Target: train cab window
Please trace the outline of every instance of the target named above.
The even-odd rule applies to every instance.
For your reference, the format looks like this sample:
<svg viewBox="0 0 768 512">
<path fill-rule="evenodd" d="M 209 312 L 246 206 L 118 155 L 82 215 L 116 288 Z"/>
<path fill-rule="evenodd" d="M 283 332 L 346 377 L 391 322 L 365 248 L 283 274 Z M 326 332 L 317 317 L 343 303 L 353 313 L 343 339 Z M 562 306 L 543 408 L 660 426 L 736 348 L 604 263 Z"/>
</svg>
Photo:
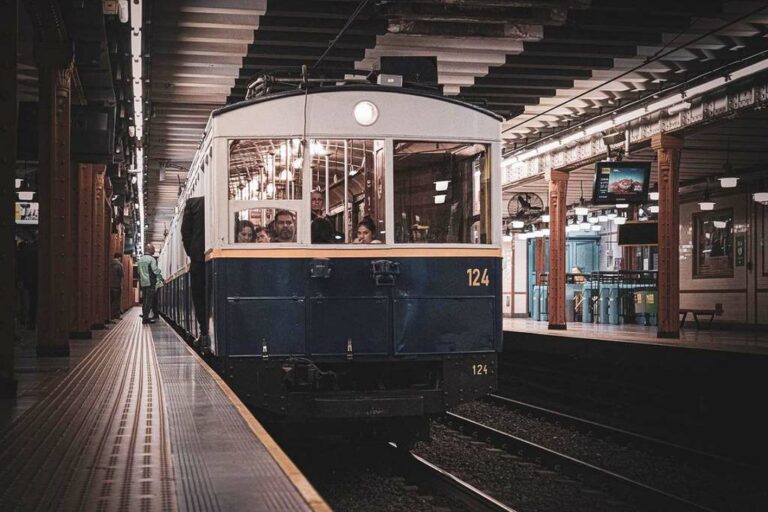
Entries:
<svg viewBox="0 0 768 512">
<path fill-rule="evenodd" d="M 292 210 L 280 208 L 252 208 L 239 211 L 235 214 L 233 242 L 238 243 L 286 243 L 297 242 L 297 212 Z"/>
<path fill-rule="evenodd" d="M 312 157 L 311 170 L 312 181 L 311 204 L 312 244 L 345 243 L 382 243 L 385 239 L 385 198 L 384 191 L 385 161 L 384 140 L 329 139 L 310 140 Z M 362 224 L 368 230 L 367 237 L 357 237 Z"/>
<path fill-rule="evenodd" d="M 395 141 L 393 166 L 394 192 L 395 242 L 400 243 L 435 243 L 486 244 L 491 243 L 491 203 L 489 146 L 480 144 L 415 141 Z"/>
<path fill-rule="evenodd" d="M 265 140 L 242 139 L 230 141 L 229 156 L 229 200 L 249 201 L 256 200 L 297 200 L 302 198 L 302 176 L 303 146 L 299 139 L 271 139 Z"/>
</svg>

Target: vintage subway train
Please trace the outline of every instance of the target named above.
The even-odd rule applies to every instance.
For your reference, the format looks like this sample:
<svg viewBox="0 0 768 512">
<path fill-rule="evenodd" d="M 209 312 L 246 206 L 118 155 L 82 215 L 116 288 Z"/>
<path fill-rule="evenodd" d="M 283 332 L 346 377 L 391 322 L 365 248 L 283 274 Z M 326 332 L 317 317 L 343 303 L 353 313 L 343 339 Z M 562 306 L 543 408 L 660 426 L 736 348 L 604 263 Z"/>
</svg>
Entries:
<svg viewBox="0 0 768 512">
<path fill-rule="evenodd" d="M 210 337 L 209 360 L 250 406 L 263 412 L 262 419 L 334 429 L 369 427 L 398 439 L 411 439 L 424 433 L 425 420 L 461 402 L 476 399 L 497 388 L 497 355 L 502 345 L 500 118 L 491 112 L 452 99 L 415 90 L 371 85 L 349 85 L 291 90 L 260 96 L 212 112 L 159 259 L 166 281 L 159 293 L 160 313 L 191 340 L 199 336 L 192 299 L 189 265 L 181 234 L 185 207 L 194 198 L 203 198 L 194 229 L 204 238 L 205 318 Z"/>
</svg>

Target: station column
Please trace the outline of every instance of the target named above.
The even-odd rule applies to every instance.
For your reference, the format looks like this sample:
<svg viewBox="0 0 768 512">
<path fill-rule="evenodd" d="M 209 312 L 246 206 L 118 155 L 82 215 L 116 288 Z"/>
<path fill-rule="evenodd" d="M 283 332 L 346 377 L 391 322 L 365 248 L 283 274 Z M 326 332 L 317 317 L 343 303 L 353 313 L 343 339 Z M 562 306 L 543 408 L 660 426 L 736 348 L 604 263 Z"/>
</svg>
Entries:
<svg viewBox="0 0 768 512">
<path fill-rule="evenodd" d="M 658 276 L 658 287 L 659 297 L 657 338 L 679 338 L 679 200 L 678 196 L 679 182 L 679 162 L 683 139 L 662 133 L 653 136 L 651 143 L 652 149 L 657 152 L 659 197 L 658 230 L 659 263 Z"/>
<path fill-rule="evenodd" d="M 18 22 L 18 0 L 0 0 L 0 72 L 7 78 L 0 81 L 0 266 L 7 276 L 15 276 L 15 173 L 17 142 L 17 83 L 16 78 Z M 16 397 L 16 381 L 14 375 L 14 343 L 16 300 L 13 282 L 6 282 L 4 291 L 0 295 L 0 338 L 0 398 Z"/>
<path fill-rule="evenodd" d="M 40 247 L 39 264 L 39 300 L 37 354 L 41 356 L 69 356 L 70 295 L 73 282 L 70 219 L 70 190 L 71 186 L 70 135 L 71 84 L 73 73 L 71 49 L 60 43 L 49 45 L 39 42 L 36 51 L 39 68 L 39 192 L 40 196 L 39 219 Z"/>
<path fill-rule="evenodd" d="M 567 201 L 566 197 L 569 174 L 565 171 L 552 170 L 548 171 L 550 216 L 549 270 L 548 293 L 548 313 L 549 329 L 566 329 L 566 306 L 565 302 L 566 282 L 566 263 L 565 259 L 566 243 L 566 228 Z"/>
</svg>

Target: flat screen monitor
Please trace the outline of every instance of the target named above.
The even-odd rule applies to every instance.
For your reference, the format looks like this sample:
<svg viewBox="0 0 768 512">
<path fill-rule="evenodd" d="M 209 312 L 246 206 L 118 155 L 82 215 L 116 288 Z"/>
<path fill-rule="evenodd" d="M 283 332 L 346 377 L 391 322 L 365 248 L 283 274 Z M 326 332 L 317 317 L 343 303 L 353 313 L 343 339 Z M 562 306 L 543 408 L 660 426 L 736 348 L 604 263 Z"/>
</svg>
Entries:
<svg viewBox="0 0 768 512">
<path fill-rule="evenodd" d="M 622 225 L 618 225 L 618 245 L 623 246 L 654 245 L 658 245 L 658 222 L 629 222 Z"/>
<path fill-rule="evenodd" d="M 592 203 L 597 205 L 616 204 L 622 203 L 633 204 L 644 203 L 648 201 L 648 192 L 651 166 L 650 162 L 635 162 L 624 161 L 620 162 L 598 162 L 596 165 Z"/>
<path fill-rule="evenodd" d="M 24 201 L 24 202 L 15 202 L 15 224 L 32 225 L 37 225 L 39 217 L 39 202 Z"/>
</svg>

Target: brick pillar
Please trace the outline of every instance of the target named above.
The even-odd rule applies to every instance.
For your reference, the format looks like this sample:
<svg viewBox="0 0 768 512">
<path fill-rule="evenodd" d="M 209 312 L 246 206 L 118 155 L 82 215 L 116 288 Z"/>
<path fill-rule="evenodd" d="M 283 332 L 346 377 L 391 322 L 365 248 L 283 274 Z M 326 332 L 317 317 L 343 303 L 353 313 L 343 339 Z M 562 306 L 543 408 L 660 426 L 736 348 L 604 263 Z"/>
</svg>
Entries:
<svg viewBox="0 0 768 512">
<path fill-rule="evenodd" d="M 653 135 L 651 146 L 657 153 L 659 194 L 658 235 L 659 261 L 658 283 L 659 301 L 657 338 L 679 338 L 679 200 L 678 196 L 679 184 L 679 163 L 683 140 L 680 138 L 664 134 Z"/>
<path fill-rule="evenodd" d="M 566 234 L 565 229 L 567 208 L 566 195 L 569 176 L 567 172 L 552 170 L 549 173 L 550 236 L 549 249 L 548 313 L 549 329 L 566 329 L 566 307 L 565 303 L 566 283 Z"/>
<path fill-rule="evenodd" d="M 17 0 L 7 0 L 0 3 L 0 74 L 6 78 L 0 81 L 0 266 L 7 276 L 16 276 L 15 263 L 15 170 L 17 146 L 17 83 L 16 79 L 17 56 L 18 14 Z M 16 303 L 15 284 L 11 278 L 5 282 L 3 291 L 0 295 L 0 338 L 0 398 L 15 398 L 17 384 L 14 373 L 14 343 Z"/>
<path fill-rule="evenodd" d="M 62 65 L 48 61 L 43 57 L 39 67 L 39 190 L 40 203 L 39 226 L 40 239 L 38 299 L 39 297 L 37 352 L 38 356 L 69 356 L 69 345 L 70 303 L 72 288 L 72 266 L 70 220 L 70 120 L 72 64 Z M 41 54 L 45 49 L 38 48 Z"/>
</svg>

